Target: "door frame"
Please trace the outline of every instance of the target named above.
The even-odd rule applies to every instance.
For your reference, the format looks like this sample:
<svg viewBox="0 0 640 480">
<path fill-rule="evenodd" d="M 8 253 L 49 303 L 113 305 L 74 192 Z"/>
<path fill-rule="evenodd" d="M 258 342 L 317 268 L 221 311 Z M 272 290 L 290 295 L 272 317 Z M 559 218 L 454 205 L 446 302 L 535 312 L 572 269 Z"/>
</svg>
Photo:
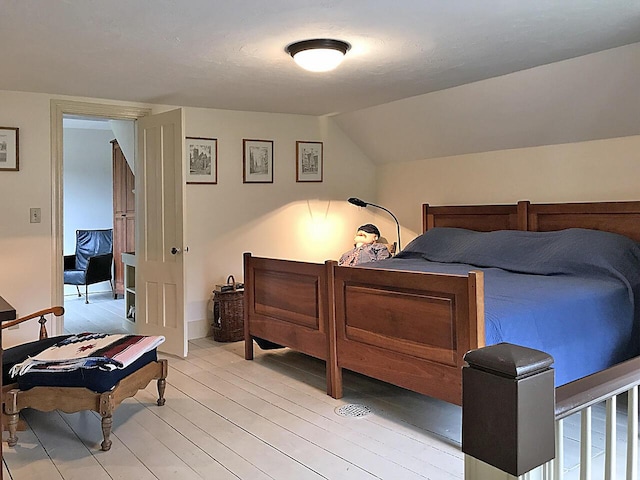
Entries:
<svg viewBox="0 0 640 480">
<path fill-rule="evenodd" d="M 54 99 L 50 100 L 51 152 L 52 204 L 51 227 L 52 237 L 51 250 L 52 254 L 51 271 L 51 305 L 63 305 L 64 293 L 63 272 L 64 268 L 63 223 L 64 219 L 63 198 L 63 115 L 67 114 L 98 117 L 123 120 L 134 120 L 151 114 L 151 108 L 109 104 L 105 104 Z M 55 328 L 55 334 L 63 333 L 64 317 L 57 317 Z"/>
</svg>

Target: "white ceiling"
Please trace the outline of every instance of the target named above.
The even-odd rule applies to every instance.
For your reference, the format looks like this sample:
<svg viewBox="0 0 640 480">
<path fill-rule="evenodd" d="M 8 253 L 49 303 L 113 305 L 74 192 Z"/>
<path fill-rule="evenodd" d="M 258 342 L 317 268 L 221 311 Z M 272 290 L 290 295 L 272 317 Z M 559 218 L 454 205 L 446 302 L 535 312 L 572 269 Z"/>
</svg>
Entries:
<svg viewBox="0 0 640 480">
<path fill-rule="evenodd" d="M 226 109 L 320 115 L 348 112 L 624 45 L 640 42 L 640 1 L 620 0 L 281 0 L 0 0 L 0 89 Z M 285 46 L 294 41 L 317 37 L 336 38 L 353 44 L 343 63 L 334 73 L 314 74 L 301 70 L 284 51 Z"/>
</svg>

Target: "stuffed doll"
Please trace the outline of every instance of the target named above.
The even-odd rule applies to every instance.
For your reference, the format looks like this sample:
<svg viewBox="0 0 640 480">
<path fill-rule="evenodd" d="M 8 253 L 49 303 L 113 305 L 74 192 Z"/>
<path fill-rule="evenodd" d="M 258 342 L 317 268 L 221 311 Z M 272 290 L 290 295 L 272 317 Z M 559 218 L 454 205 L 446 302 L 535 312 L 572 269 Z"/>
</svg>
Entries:
<svg viewBox="0 0 640 480">
<path fill-rule="evenodd" d="M 366 224 L 359 227 L 354 238 L 355 243 L 354 248 L 343 254 L 338 261 L 338 265 L 351 266 L 369 262 L 373 262 L 384 259 L 389 258 L 391 255 L 386 245 L 381 243 L 377 243 L 380 236 L 380 232 L 376 226 L 372 224 Z"/>
</svg>

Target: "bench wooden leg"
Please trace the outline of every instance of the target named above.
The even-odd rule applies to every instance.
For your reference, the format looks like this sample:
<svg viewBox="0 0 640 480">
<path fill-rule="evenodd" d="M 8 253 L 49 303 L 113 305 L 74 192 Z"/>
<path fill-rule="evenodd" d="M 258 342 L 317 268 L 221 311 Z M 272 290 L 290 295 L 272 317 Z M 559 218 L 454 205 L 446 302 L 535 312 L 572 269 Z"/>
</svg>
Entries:
<svg viewBox="0 0 640 480">
<path fill-rule="evenodd" d="M 9 435 L 8 442 L 8 446 L 13 447 L 17 444 L 18 439 L 16 434 L 18 425 L 18 420 L 19 414 L 15 413 L 8 415 L 9 419 L 8 424 Z"/>
<path fill-rule="evenodd" d="M 19 415 L 17 429 L 17 431 L 26 431 L 27 429 L 27 425 L 25 421 L 21 415 Z M 5 413 L 2 413 L 2 421 L 3 429 L 4 431 L 8 431 L 9 420 L 10 416 Z"/>
<path fill-rule="evenodd" d="M 159 406 L 163 406 L 165 403 L 165 399 L 164 397 L 166 385 L 166 379 L 162 378 L 161 378 L 157 380 L 157 386 L 159 398 L 158 397 L 157 404 Z"/>
<path fill-rule="evenodd" d="M 107 392 L 102 394 L 100 398 L 100 414 L 102 418 L 101 423 L 103 435 L 103 441 L 101 444 L 102 451 L 108 451 L 111 447 L 111 443 L 110 436 L 112 428 L 112 417 L 115 406 L 113 395 Z"/>
<path fill-rule="evenodd" d="M 102 417 L 101 425 L 103 434 L 103 441 L 101 444 L 101 449 L 104 451 L 109 451 L 111 447 L 112 443 L 110 436 L 112 428 L 112 421 L 113 423 L 112 415 Z"/>
<path fill-rule="evenodd" d="M 17 390 L 11 390 L 8 392 L 4 392 L 5 397 L 3 406 L 5 418 L 7 418 L 7 425 L 9 433 L 8 444 L 11 448 L 16 445 L 18 439 L 16 434 L 19 420 L 19 411 L 17 405 Z"/>
</svg>

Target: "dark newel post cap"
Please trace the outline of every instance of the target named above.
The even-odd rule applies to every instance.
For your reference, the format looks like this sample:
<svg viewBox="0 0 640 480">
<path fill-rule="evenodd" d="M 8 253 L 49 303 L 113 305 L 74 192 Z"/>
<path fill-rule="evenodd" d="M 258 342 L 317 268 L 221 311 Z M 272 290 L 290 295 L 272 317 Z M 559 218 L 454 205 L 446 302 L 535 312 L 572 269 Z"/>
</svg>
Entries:
<svg viewBox="0 0 640 480">
<path fill-rule="evenodd" d="M 464 358 L 468 365 L 463 367 L 462 432 L 462 452 L 511 475 L 519 476 L 554 458 L 555 454 L 555 398 L 553 358 L 544 352 L 513 344 L 502 343 L 467 352 Z"/>
<path fill-rule="evenodd" d="M 541 351 L 518 345 L 507 343 L 500 343 L 494 345 L 470 351 L 465 354 L 464 359 L 470 367 L 479 369 L 509 378 L 520 379 L 550 368 L 554 361 L 553 357 L 546 353 Z"/>
</svg>

